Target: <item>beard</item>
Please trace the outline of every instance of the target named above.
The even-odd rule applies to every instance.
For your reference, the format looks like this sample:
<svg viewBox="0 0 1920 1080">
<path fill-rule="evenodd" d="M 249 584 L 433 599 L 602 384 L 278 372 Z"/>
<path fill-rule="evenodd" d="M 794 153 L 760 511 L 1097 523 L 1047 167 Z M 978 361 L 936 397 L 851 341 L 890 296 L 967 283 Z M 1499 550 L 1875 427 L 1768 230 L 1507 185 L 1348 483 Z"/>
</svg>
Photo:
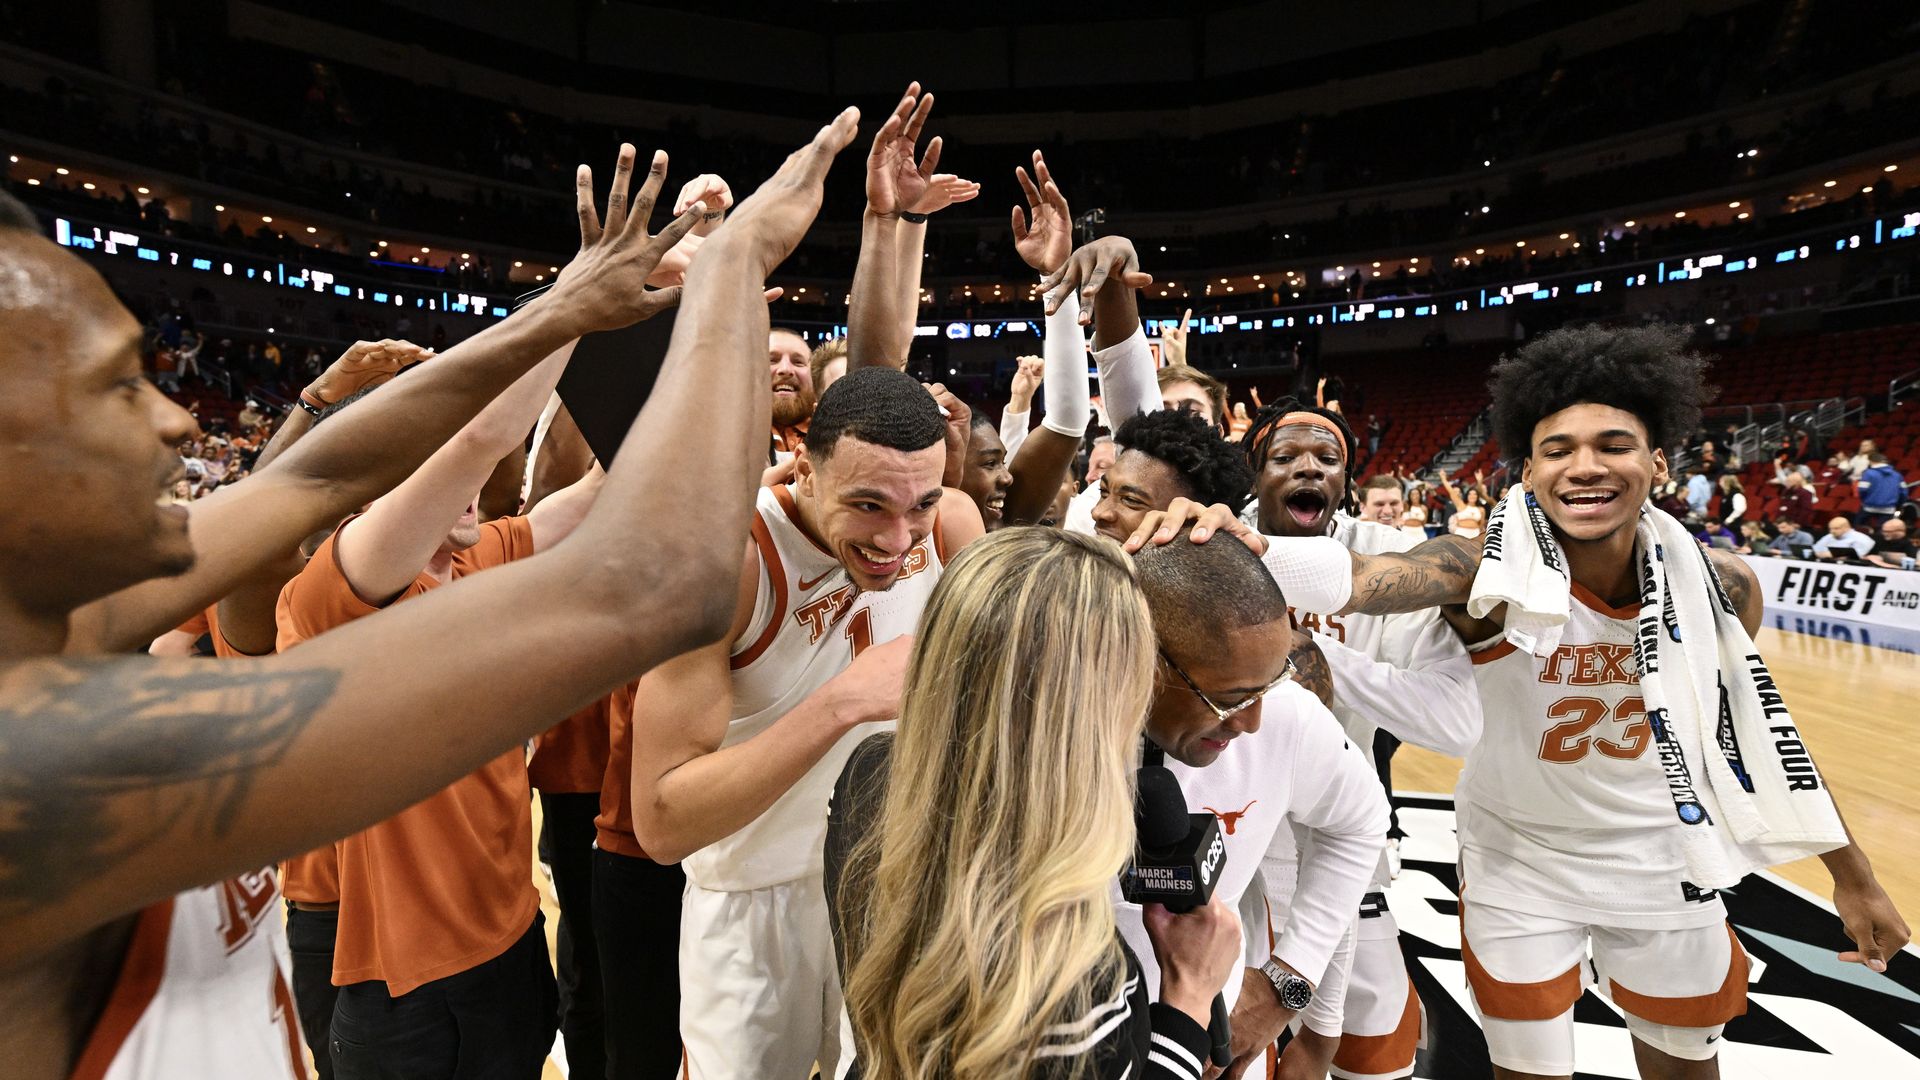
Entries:
<svg viewBox="0 0 1920 1080">
<path fill-rule="evenodd" d="M 811 390 L 802 386 L 794 386 L 792 396 L 777 395 L 773 398 L 772 409 L 772 421 L 775 426 L 784 428 L 791 427 L 806 421 L 810 418 L 815 408 L 816 398 Z"/>
</svg>

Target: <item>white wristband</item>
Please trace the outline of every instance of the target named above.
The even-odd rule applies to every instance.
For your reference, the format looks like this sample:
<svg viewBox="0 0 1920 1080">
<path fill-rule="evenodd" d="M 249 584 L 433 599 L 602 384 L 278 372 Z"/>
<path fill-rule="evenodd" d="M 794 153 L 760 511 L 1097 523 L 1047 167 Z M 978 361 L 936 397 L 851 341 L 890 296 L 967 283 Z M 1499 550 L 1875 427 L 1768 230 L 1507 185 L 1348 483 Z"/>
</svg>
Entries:
<svg viewBox="0 0 1920 1080">
<path fill-rule="evenodd" d="M 1044 366 L 1042 392 L 1046 411 L 1041 422 L 1047 429 L 1072 438 L 1080 438 L 1085 432 L 1091 408 L 1087 357 L 1084 334 L 1078 323 L 1080 311 L 1077 292 L 1069 291 L 1063 296 L 1058 312 L 1046 317 L 1043 350 Z"/>
<path fill-rule="evenodd" d="M 1268 549 L 1262 559 L 1288 604 L 1299 613 L 1336 614 L 1346 606 L 1352 596 L 1353 558 L 1348 548 L 1332 537 L 1283 537 L 1267 536 Z"/>
</svg>

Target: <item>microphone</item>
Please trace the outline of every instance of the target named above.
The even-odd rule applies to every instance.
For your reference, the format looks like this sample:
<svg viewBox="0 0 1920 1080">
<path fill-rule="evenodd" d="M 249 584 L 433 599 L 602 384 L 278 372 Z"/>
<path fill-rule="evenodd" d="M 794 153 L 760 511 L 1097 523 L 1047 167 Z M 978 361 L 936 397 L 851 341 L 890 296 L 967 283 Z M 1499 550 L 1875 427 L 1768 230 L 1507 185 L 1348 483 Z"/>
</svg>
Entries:
<svg viewBox="0 0 1920 1080">
<path fill-rule="evenodd" d="M 1215 817 L 1211 813 L 1190 814 L 1178 779 L 1164 766 L 1148 765 L 1138 770 L 1136 810 L 1137 847 L 1133 861 L 1121 873 L 1123 898 L 1135 904 L 1159 903 L 1175 914 L 1186 914 L 1209 902 L 1224 862 L 1224 843 Z M 1231 1064 L 1229 1015 L 1222 995 L 1215 994 L 1209 1026 L 1211 1063 L 1224 1068 Z"/>
</svg>

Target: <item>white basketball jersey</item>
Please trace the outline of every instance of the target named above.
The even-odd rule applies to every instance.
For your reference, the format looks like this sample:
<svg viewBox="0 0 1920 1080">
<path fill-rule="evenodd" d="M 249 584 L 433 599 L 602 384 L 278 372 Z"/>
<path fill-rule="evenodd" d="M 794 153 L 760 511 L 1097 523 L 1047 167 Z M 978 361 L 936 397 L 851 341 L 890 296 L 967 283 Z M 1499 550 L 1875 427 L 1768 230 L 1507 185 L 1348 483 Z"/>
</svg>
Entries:
<svg viewBox="0 0 1920 1080">
<path fill-rule="evenodd" d="M 305 1050 L 289 985 L 290 967 L 275 871 L 269 868 L 218 884 L 185 892 L 141 912 L 121 972 L 73 1075 L 111 1080 L 305 1080 Z"/>
<path fill-rule="evenodd" d="M 1712 923 L 1725 915 L 1717 896 L 1686 881 L 1686 864 L 1632 656 L 1637 608 L 1614 609 L 1576 583 L 1562 642 L 1549 657 L 1535 657 L 1501 639 L 1476 649 L 1474 672 L 1485 719 L 1481 738 L 1469 755 L 1457 789 L 1457 818 L 1465 886 L 1481 903 L 1563 919 L 1620 927 L 1671 928 Z"/>
<path fill-rule="evenodd" d="M 759 578 L 753 616 L 731 653 L 733 716 L 722 747 L 735 745 L 760 734 L 841 671 L 864 649 L 913 632 L 944 566 L 938 546 L 939 527 L 912 549 L 894 586 L 882 593 L 859 592 L 837 559 L 802 531 L 790 487 L 761 488 L 752 532 L 759 555 Z M 868 735 L 891 728 L 891 723 L 862 725 L 847 733 L 813 768 L 750 825 L 688 857 L 683 864 L 690 882 L 715 891 L 747 891 L 822 873 L 827 806 L 831 789 L 853 748 Z"/>
</svg>

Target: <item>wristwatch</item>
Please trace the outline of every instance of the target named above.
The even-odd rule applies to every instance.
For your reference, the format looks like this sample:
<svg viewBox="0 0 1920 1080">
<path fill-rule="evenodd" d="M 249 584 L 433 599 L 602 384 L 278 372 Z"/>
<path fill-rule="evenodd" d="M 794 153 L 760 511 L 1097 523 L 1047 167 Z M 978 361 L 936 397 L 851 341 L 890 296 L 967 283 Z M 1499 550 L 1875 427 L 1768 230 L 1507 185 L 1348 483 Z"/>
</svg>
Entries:
<svg viewBox="0 0 1920 1080">
<path fill-rule="evenodd" d="M 1313 997 L 1313 985 L 1303 977 L 1281 966 L 1276 959 L 1271 958 L 1259 969 L 1273 984 L 1282 1006 L 1297 1013 L 1303 1011 L 1311 1004 Z"/>
</svg>

